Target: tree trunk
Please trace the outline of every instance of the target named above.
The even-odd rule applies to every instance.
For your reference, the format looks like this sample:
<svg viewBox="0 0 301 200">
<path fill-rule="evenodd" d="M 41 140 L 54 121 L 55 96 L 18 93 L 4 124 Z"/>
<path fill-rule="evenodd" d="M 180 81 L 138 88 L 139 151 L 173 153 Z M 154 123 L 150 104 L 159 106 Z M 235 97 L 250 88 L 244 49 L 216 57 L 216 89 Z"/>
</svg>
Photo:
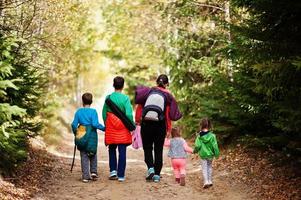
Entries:
<svg viewBox="0 0 301 200">
<path fill-rule="evenodd" d="M 77 74 L 76 77 L 76 104 L 79 108 L 80 107 L 82 103 L 81 102 L 81 98 L 83 86 L 83 80 L 82 76 L 79 75 L 81 74 Z"/>
<path fill-rule="evenodd" d="M 231 19 L 230 7 L 230 3 L 228 0 L 225 4 L 225 19 L 228 24 L 228 43 L 230 44 L 232 41 L 232 39 L 230 27 Z M 233 63 L 231 57 L 231 52 L 229 52 L 229 57 L 227 65 L 227 70 L 228 76 L 231 82 L 233 82 Z"/>
</svg>

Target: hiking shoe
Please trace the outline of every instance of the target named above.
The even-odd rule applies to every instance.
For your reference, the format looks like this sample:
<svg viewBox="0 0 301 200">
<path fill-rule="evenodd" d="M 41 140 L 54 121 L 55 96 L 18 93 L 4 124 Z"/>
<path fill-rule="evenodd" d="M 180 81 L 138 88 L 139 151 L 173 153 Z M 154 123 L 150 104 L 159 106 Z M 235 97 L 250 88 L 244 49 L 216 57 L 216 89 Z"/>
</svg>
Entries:
<svg viewBox="0 0 301 200">
<path fill-rule="evenodd" d="M 180 183 L 180 178 L 175 178 L 175 181 L 178 183 Z"/>
<path fill-rule="evenodd" d="M 160 176 L 158 175 L 154 175 L 152 179 L 154 180 L 152 181 L 157 183 L 160 182 Z"/>
<path fill-rule="evenodd" d="M 120 182 L 124 182 L 125 181 L 125 177 L 118 177 L 118 181 Z"/>
<path fill-rule="evenodd" d="M 84 183 L 88 183 L 90 181 L 87 179 L 82 179 L 83 184 Z"/>
<path fill-rule="evenodd" d="M 180 184 L 181 186 L 185 186 L 185 175 L 181 175 L 180 180 Z"/>
<path fill-rule="evenodd" d="M 112 170 L 114 171 L 111 171 L 109 176 L 109 180 L 117 180 L 118 179 L 117 175 L 117 171 L 116 170 Z"/>
<path fill-rule="evenodd" d="M 203 189 L 206 189 L 210 187 L 209 184 L 204 184 L 203 187 Z"/>
<path fill-rule="evenodd" d="M 98 174 L 96 173 L 91 173 L 91 178 L 93 179 L 97 179 L 98 178 Z"/>
<path fill-rule="evenodd" d="M 149 168 L 147 172 L 146 179 L 148 181 L 152 180 L 152 179 L 154 175 L 154 168 Z"/>
</svg>

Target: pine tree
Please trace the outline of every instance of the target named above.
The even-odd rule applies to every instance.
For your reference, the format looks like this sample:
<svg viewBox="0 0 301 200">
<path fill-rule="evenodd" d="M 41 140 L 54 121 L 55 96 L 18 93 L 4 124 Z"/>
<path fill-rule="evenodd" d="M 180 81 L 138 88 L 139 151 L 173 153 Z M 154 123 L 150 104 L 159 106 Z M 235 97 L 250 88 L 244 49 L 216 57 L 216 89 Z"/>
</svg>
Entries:
<svg viewBox="0 0 301 200">
<path fill-rule="evenodd" d="M 291 135 L 293 138 L 300 137 L 301 123 L 301 82 L 300 59 L 301 51 L 300 47 L 301 43 L 301 3 L 297 1 L 273 0 L 275 1 L 265 0 L 257 1 L 241 0 L 232 0 L 232 6 L 241 10 L 240 15 L 244 16 L 239 23 L 233 24 L 233 44 L 231 48 L 237 72 L 235 76 L 237 84 L 236 90 L 240 96 L 245 96 L 244 101 L 241 103 L 248 108 L 247 113 L 251 123 L 257 130 L 274 136 L 280 133 L 280 136 Z"/>
</svg>

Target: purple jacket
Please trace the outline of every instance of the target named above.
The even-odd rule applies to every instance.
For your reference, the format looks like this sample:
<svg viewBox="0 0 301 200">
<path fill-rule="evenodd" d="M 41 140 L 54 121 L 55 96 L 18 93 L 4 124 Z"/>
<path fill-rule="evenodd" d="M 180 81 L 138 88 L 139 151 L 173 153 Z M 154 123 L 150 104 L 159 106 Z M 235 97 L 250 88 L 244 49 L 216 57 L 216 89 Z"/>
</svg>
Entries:
<svg viewBox="0 0 301 200">
<path fill-rule="evenodd" d="M 169 114 L 170 120 L 175 121 L 179 120 L 182 116 L 181 112 L 180 112 L 179 108 L 175 99 L 169 92 L 163 91 L 166 97 L 167 103 L 170 107 L 170 108 Z M 148 96 L 148 95 L 152 88 L 144 86 L 138 86 L 136 87 L 135 96 L 135 103 L 138 104 L 144 105 Z"/>
</svg>

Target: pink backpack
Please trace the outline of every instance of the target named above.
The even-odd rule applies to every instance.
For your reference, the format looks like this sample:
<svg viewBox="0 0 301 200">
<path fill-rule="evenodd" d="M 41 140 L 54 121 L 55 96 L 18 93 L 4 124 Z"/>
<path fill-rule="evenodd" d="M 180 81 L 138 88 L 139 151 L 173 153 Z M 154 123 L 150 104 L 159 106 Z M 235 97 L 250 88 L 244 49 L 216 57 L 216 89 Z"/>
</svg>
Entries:
<svg viewBox="0 0 301 200">
<path fill-rule="evenodd" d="M 140 125 L 136 125 L 136 129 L 132 132 L 132 146 L 134 149 L 138 149 L 142 147 L 143 146 L 142 144 L 141 131 L 141 127 Z"/>
</svg>

